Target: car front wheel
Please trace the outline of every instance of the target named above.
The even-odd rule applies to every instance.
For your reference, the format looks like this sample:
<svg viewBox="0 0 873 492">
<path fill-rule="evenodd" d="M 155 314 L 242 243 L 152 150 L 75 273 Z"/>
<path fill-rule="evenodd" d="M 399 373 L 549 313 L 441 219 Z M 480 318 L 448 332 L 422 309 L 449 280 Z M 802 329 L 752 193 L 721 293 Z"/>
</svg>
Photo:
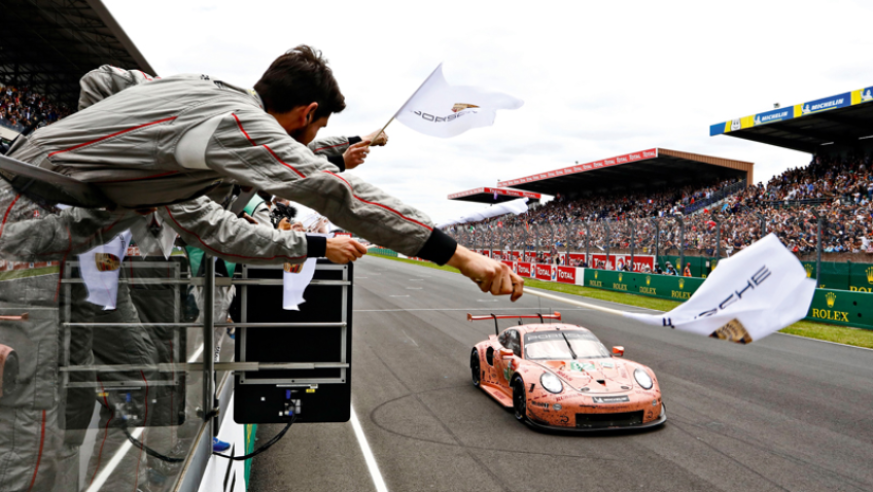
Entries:
<svg viewBox="0 0 873 492">
<path fill-rule="evenodd" d="M 527 419 L 526 410 L 526 394 L 524 384 L 520 377 L 516 377 L 513 381 L 512 387 L 513 389 L 513 405 L 514 415 L 517 420 L 523 422 Z"/>
<path fill-rule="evenodd" d="M 477 350 L 474 348 L 471 354 L 470 364 L 471 370 L 472 382 L 475 387 L 480 387 L 481 378 L 480 359 Z"/>
</svg>

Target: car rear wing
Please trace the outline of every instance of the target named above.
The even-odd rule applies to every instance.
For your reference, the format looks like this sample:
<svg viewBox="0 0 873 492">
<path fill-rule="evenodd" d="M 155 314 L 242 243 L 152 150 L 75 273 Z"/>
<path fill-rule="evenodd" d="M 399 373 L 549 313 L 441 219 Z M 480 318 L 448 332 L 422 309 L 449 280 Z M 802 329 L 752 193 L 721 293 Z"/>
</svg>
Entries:
<svg viewBox="0 0 873 492">
<path fill-rule="evenodd" d="M 474 315 L 468 312 L 467 317 L 468 321 L 492 320 L 493 318 L 495 325 L 495 333 L 499 335 L 498 319 L 539 319 L 543 323 L 545 319 L 552 319 L 561 320 L 561 313 L 557 312 L 550 314 L 543 314 L 539 313 L 530 315 L 499 315 L 495 314 L 485 315 Z"/>
</svg>

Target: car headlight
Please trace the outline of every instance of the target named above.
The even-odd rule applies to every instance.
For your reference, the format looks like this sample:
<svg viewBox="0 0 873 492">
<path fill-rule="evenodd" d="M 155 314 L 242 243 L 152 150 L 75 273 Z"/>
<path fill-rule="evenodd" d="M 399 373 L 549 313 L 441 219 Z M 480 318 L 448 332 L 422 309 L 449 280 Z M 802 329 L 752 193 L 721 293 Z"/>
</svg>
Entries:
<svg viewBox="0 0 873 492">
<path fill-rule="evenodd" d="M 634 377 L 637 383 L 643 388 L 647 390 L 653 388 L 653 381 L 646 371 L 640 368 L 637 368 L 634 373 Z"/>
<path fill-rule="evenodd" d="M 548 391 L 555 394 L 563 392 L 563 385 L 560 379 L 555 375 L 549 372 L 544 372 L 541 376 L 540 381 L 542 386 Z"/>
</svg>

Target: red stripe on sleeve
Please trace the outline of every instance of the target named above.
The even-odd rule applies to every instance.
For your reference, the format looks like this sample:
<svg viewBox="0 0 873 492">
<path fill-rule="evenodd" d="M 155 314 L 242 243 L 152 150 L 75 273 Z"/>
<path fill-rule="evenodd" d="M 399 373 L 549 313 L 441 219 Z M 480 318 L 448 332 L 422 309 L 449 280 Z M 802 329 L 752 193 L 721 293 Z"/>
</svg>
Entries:
<svg viewBox="0 0 873 492">
<path fill-rule="evenodd" d="M 48 157 L 74 150 L 114 137 L 132 131 L 157 124 L 175 120 L 178 117 L 174 116 L 136 126 L 123 130 L 114 133 L 97 139 L 73 146 L 66 149 L 55 151 L 48 154 Z"/>
<path fill-rule="evenodd" d="M 353 197 L 362 202 L 382 208 L 391 212 L 408 221 L 423 227 L 432 232 L 433 228 L 414 219 L 410 218 L 395 210 L 389 207 L 379 203 L 366 200 L 354 194 L 353 191 Z M 324 172 L 329 174 L 343 181 L 352 191 L 354 190 L 347 180 L 332 172 L 324 170 Z"/>
<path fill-rule="evenodd" d="M 165 206 L 167 213 L 179 229 L 196 237 L 203 247 L 220 255 L 245 259 L 253 259 L 272 260 L 278 258 L 284 258 L 290 260 L 297 260 L 305 258 L 307 257 L 305 256 L 292 257 L 284 255 L 278 255 L 270 257 L 253 257 L 227 253 L 213 248 L 203 241 L 199 235 L 181 226 L 175 218 L 169 208 Z"/>
<path fill-rule="evenodd" d="M 289 164 L 281 160 L 278 156 L 266 143 L 263 147 L 280 163 L 284 165 L 293 171 L 301 178 L 305 179 L 307 177 L 305 175 Z M 233 112 L 232 115 L 236 121 L 239 128 L 246 138 L 252 145 L 256 147 L 258 146 L 255 142 L 250 136 L 244 129 L 239 118 Z"/>
</svg>

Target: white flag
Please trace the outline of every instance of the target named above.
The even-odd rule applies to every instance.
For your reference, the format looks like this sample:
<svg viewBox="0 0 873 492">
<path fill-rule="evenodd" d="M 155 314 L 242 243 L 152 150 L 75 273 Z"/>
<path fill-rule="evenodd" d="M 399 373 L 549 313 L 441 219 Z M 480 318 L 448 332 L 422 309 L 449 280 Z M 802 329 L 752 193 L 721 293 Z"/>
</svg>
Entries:
<svg viewBox="0 0 873 492">
<path fill-rule="evenodd" d="M 299 305 L 305 302 L 303 295 L 304 292 L 311 282 L 316 268 L 317 258 L 307 258 L 304 263 L 300 264 L 285 263 L 283 277 L 283 310 L 295 310 L 299 311 Z M 310 217 L 312 228 L 323 226 L 327 219 L 315 213 L 315 218 Z M 308 235 L 320 236 L 327 238 L 332 238 L 335 234 L 308 231 Z"/>
<path fill-rule="evenodd" d="M 303 295 L 305 290 L 311 282 L 315 271 L 317 258 L 307 258 L 303 264 L 295 264 L 285 263 L 283 277 L 283 309 L 299 311 L 299 305 L 305 302 Z"/>
<path fill-rule="evenodd" d="M 120 234 L 107 243 L 78 256 L 80 273 L 88 291 L 88 302 L 104 307 L 104 311 L 116 309 L 120 268 L 123 261 L 132 236 L 129 230 Z"/>
<path fill-rule="evenodd" d="M 504 215 L 511 213 L 517 215 L 528 211 L 527 203 L 529 198 L 523 198 L 492 206 L 484 210 L 438 225 L 438 229 L 457 224 L 462 224 L 470 222 L 476 222 L 487 219 Z"/>
<path fill-rule="evenodd" d="M 720 260 L 717 267 L 690 299 L 670 312 L 659 315 L 648 315 L 625 312 L 625 316 L 650 324 L 661 326 L 669 326 L 676 329 L 741 343 L 748 343 L 766 336 L 806 317 L 813 297 L 816 284 L 815 280 L 808 278 L 800 261 L 786 249 L 774 234 L 770 234 L 729 259 Z"/>
<path fill-rule="evenodd" d="M 429 135 L 444 138 L 454 137 L 473 128 L 489 126 L 493 125 L 497 109 L 518 109 L 523 105 L 523 101 L 503 93 L 491 92 L 468 86 L 451 86 L 445 81 L 440 64 L 403 106 L 394 116 L 399 121 L 416 131 Z"/>
</svg>

